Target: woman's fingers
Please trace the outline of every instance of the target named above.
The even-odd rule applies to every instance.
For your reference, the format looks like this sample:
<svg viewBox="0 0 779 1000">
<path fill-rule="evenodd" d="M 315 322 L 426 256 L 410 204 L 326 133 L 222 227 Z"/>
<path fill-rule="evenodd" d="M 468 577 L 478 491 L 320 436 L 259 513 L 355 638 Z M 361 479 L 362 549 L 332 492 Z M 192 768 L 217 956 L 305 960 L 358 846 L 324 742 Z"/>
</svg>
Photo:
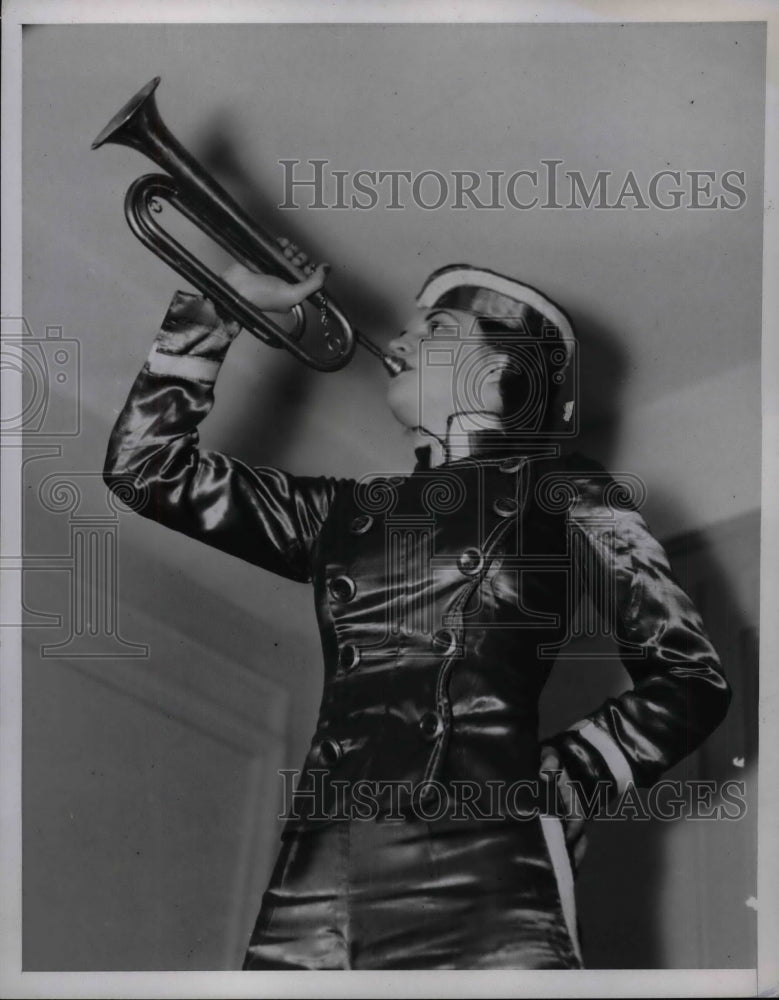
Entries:
<svg viewBox="0 0 779 1000">
<path fill-rule="evenodd" d="M 298 245 L 292 242 L 287 237 L 279 237 L 276 242 L 283 250 L 285 258 L 290 261 L 294 265 L 310 274 L 314 271 L 315 265 L 310 261 L 308 256 L 305 252 L 301 251 Z"/>
<path fill-rule="evenodd" d="M 296 284 L 288 286 L 292 293 L 293 300 L 290 306 L 297 304 L 305 299 L 320 289 L 323 285 L 330 267 L 330 264 L 319 264 L 313 270 L 304 280 Z"/>
<path fill-rule="evenodd" d="M 267 305 L 263 307 L 272 311 L 288 311 L 319 290 L 323 286 L 330 264 L 320 264 L 314 269 L 313 273 L 300 282 L 294 283 L 284 282 L 279 279 L 272 279 L 279 282 L 275 290 L 276 294 L 275 305 Z"/>
<path fill-rule="evenodd" d="M 320 289 L 324 283 L 329 267 L 328 263 L 319 265 L 301 282 L 288 282 L 274 275 L 258 274 L 235 262 L 223 272 L 222 277 L 242 295 L 260 310 L 274 312 L 286 312 Z"/>
</svg>

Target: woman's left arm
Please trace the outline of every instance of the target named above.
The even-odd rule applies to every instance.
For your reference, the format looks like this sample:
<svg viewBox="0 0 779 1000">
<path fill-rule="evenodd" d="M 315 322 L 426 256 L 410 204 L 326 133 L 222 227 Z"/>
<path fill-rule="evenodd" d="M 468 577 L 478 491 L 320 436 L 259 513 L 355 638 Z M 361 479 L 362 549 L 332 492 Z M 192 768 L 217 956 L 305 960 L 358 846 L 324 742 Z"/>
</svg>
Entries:
<svg viewBox="0 0 779 1000">
<path fill-rule="evenodd" d="M 603 473 L 573 476 L 577 498 L 570 514 L 571 541 L 575 535 L 580 556 L 576 572 L 618 645 L 621 659 L 633 682 L 633 689 L 605 701 L 598 709 L 544 743 L 554 748 L 566 772 L 589 796 L 599 782 L 607 782 L 611 791 L 622 792 L 630 783 L 649 788 L 667 770 L 698 747 L 725 717 L 732 695 L 718 656 L 691 600 L 674 577 L 666 553 L 634 506 L 610 503 L 608 498 L 621 496 L 614 479 Z"/>
</svg>

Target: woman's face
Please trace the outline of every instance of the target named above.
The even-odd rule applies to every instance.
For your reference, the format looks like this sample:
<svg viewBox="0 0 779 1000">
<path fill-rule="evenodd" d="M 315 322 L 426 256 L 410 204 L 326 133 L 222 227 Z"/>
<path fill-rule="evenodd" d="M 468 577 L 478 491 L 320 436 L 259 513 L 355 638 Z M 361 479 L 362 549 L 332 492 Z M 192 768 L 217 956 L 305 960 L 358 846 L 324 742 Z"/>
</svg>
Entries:
<svg viewBox="0 0 779 1000">
<path fill-rule="evenodd" d="M 501 414 L 502 404 L 499 389 L 500 374 L 506 358 L 486 346 L 482 340 L 477 318 L 472 314 L 452 309 L 419 310 L 411 316 L 403 332 L 389 343 L 388 352 L 406 363 L 407 369 L 390 380 L 387 398 L 392 414 L 407 428 L 423 427 L 436 434 L 445 429 L 447 418 L 454 413 L 474 411 Z"/>
</svg>

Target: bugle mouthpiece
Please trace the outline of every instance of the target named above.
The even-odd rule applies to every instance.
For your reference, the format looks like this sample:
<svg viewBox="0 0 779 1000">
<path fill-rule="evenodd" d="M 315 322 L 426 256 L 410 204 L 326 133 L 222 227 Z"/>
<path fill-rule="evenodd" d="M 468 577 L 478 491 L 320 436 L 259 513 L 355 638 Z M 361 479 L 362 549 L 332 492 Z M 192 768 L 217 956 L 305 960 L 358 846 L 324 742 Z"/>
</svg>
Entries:
<svg viewBox="0 0 779 1000">
<path fill-rule="evenodd" d="M 380 360 L 385 369 L 392 378 L 407 370 L 407 366 L 403 360 L 391 355 L 387 354 L 382 350 L 360 331 L 355 331 L 355 338 L 356 342 Z"/>
</svg>

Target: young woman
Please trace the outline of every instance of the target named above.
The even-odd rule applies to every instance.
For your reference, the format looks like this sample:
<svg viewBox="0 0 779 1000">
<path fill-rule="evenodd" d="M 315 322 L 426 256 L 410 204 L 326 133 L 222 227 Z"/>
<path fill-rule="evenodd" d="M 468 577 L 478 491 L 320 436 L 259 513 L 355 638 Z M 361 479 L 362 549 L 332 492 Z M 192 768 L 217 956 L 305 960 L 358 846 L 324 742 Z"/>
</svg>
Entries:
<svg viewBox="0 0 779 1000">
<path fill-rule="evenodd" d="M 110 487 L 130 476 L 145 487 L 140 513 L 287 578 L 312 583 L 324 657 L 324 691 L 315 733 L 288 812 L 282 845 L 246 955 L 246 969 L 581 968 L 571 871 L 583 852 L 583 820 L 569 808 L 577 794 L 590 802 L 617 795 L 632 783 L 647 787 L 706 737 L 724 717 L 731 694 L 699 616 L 671 574 L 666 556 L 640 516 L 629 487 L 578 454 L 560 455 L 552 431 L 571 411 L 560 391 L 570 364 L 574 333 L 564 312 L 539 291 L 494 272 L 453 265 L 428 278 L 406 329 L 388 348 L 405 367 L 389 384 L 389 410 L 408 430 L 417 461 L 412 474 L 361 481 L 293 476 L 276 468 L 254 467 L 198 446 L 197 426 L 211 408 L 218 369 L 238 329 L 202 297 L 178 292 L 110 439 L 105 476 Z M 614 637 L 634 686 L 559 734 L 539 741 L 537 705 L 557 650 L 568 638 L 578 597 L 585 589 Z M 234 265 L 225 276 L 262 310 L 284 311 L 323 285 L 322 267 L 294 287 Z"/>
</svg>

